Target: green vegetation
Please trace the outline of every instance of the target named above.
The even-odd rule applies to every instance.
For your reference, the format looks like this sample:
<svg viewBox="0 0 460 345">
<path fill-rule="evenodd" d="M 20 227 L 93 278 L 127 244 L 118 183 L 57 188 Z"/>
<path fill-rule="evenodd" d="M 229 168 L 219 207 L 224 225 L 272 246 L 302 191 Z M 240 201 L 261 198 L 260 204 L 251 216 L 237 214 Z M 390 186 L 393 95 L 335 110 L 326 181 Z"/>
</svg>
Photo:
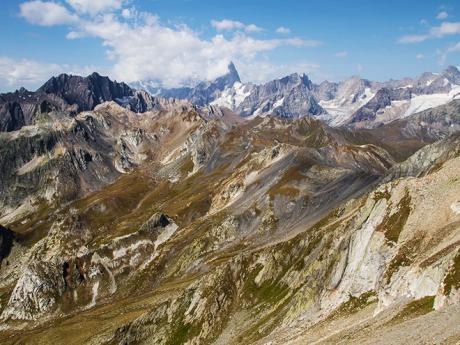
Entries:
<svg viewBox="0 0 460 345">
<path fill-rule="evenodd" d="M 381 224 L 375 230 L 383 232 L 387 240 L 391 243 L 397 243 L 400 234 L 403 229 L 406 222 L 410 214 L 411 208 L 410 204 L 411 198 L 407 189 L 406 188 L 405 195 L 401 199 L 397 206 L 397 211 L 391 215 L 391 216 L 387 213 Z"/>
<path fill-rule="evenodd" d="M 335 316 L 349 315 L 363 309 L 367 306 L 375 302 L 376 292 L 372 290 L 367 292 L 366 292 L 357 297 L 350 295 L 348 301 L 340 305 L 338 309 L 334 313 Z"/>
<path fill-rule="evenodd" d="M 385 190 L 383 191 L 377 191 L 373 193 L 373 198 L 376 202 L 382 199 L 390 200 L 391 194 L 385 187 Z"/>
<path fill-rule="evenodd" d="M 184 161 L 181 165 L 180 168 L 180 172 L 184 175 L 186 175 L 193 171 L 194 165 L 193 161 L 190 155 L 186 157 Z"/>
<path fill-rule="evenodd" d="M 400 250 L 393 258 L 389 264 L 387 269 L 384 275 L 384 278 L 387 284 L 390 283 L 392 277 L 394 273 L 396 273 L 400 268 L 401 267 L 406 266 L 410 266 L 413 262 L 411 258 L 408 253 L 403 250 Z"/>
<path fill-rule="evenodd" d="M 300 191 L 296 188 L 289 185 L 292 183 L 306 178 L 300 171 L 298 166 L 294 166 L 286 170 L 280 179 L 276 184 L 272 186 L 268 192 L 271 200 L 273 200 L 276 195 L 279 194 L 292 198 L 298 197 Z"/>
<path fill-rule="evenodd" d="M 443 291 L 446 296 L 450 294 L 452 290 L 452 288 L 459 289 L 460 289 L 460 252 L 457 252 L 449 269 L 447 274 L 444 279 L 444 287 Z"/>
<path fill-rule="evenodd" d="M 432 311 L 434 302 L 435 296 L 427 296 L 420 299 L 413 301 L 409 303 L 394 317 L 388 322 L 391 324 L 397 324 L 404 321 L 417 317 L 424 315 Z"/>
<path fill-rule="evenodd" d="M 171 335 L 169 339 L 166 343 L 166 345 L 179 345 L 183 344 L 187 340 L 187 336 L 191 327 L 191 324 L 184 324 L 182 320 L 181 320 L 174 329 L 171 333 Z"/>
<path fill-rule="evenodd" d="M 286 296 L 289 291 L 289 287 L 284 283 L 273 280 L 268 280 L 264 281 L 259 285 L 255 283 L 255 278 L 262 269 L 264 267 L 261 265 L 257 265 L 255 269 L 250 272 L 246 280 L 244 288 L 244 297 L 249 301 L 257 301 L 258 303 L 262 303 L 275 304 Z"/>
</svg>

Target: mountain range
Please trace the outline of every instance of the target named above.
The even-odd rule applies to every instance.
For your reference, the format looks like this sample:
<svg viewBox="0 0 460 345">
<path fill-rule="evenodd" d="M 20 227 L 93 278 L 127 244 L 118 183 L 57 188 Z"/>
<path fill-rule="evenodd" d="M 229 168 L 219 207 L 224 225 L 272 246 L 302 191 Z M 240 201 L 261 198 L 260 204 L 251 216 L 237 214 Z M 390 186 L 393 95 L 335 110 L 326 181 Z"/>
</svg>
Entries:
<svg viewBox="0 0 460 345">
<path fill-rule="evenodd" d="M 228 73 L 212 82 L 203 82 L 192 88 L 166 89 L 152 88 L 145 84 L 135 84 L 158 96 L 186 99 L 199 106 L 210 104 L 226 107 L 243 116 L 265 115 L 269 114 L 282 117 L 291 118 L 306 116 L 315 116 L 333 126 L 375 127 L 429 108 L 447 103 L 452 100 L 460 97 L 460 71 L 452 65 L 440 74 L 424 73 L 418 77 L 384 82 L 374 82 L 355 76 L 337 83 L 325 81 L 315 85 L 305 74 L 294 74 L 259 85 L 242 83 L 234 64 L 230 64 Z"/>
<path fill-rule="evenodd" d="M 94 73 L 86 77 L 63 74 L 52 78 L 36 91 L 20 90 L 0 95 L 0 344 L 458 344 L 460 340 L 460 136 L 460 72 L 453 66 L 439 74 L 425 73 L 416 78 L 375 83 L 355 76 L 342 82 L 314 84 L 306 75 L 295 74 L 260 85 L 242 83 L 234 64 L 229 65 L 229 73 L 213 81 L 177 89 L 150 88 L 147 82 L 129 86 Z"/>
</svg>

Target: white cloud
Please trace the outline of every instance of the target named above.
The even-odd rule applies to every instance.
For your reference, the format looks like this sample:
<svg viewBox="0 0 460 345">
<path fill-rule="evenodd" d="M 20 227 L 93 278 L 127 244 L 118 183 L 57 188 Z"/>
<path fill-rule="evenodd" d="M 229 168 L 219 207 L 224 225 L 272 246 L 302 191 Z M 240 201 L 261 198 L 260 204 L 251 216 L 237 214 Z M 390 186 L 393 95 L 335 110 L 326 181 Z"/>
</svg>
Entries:
<svg viewBox="0 0 460 345">
<path fill-rule="evenodd" d="M 91 15 L 95 15 L 95 14 L 116 9 L 120 9 L 124 0 L 66 0 L 67 3 L 79 13 L 87 13 Z"/>
<path fill-rule="evenodd" d="M 440 57 L 439 62 L 442 66 L 444 64 L 449 54 L 453 53 L 460 52 L 460 42 L 457 42 L 457 43 L 450 46 L 447 49 L 443 50 L 438 50 L 438 52 L 437 52 Z"/>
<path fill-rule="evenodd" d="M 72 14 L 63 6 L 57 3 L 51 2 L 44 2 L 39 0 L 35 0 L 20 4 L 20 16 L 24 17 L 30 23 L 39 25 L 44 26 L 49 26 L 66 24 L 70 24 L 74 23 L 78 21 L 78 17 L 76 15 Z"/>
<path fill-rule="evenodd" d="M 81 38 L 85 36 L 85 34 L 81 32 L 74 31 L 70 31 L 66 36 L 67 39 L 71 40 Z"/>
<path fill-rule="evenodd" d="M 424 59 L 424 54 L 419 54 L 421 53 L 417 54 L 416 55 L 416 59 L 420 60 L 423 59 Z"/>
<path fill-rule="evenodd" d="M 342 58 L 347 57 L 349 53 L 347 52 L 349 51 L 341 51 L 334 54 L 335 58 L 336 57 Z"/>
<path fill-rule="evenodd" d="M 135 8 L 124 8 L 121 12 L 122 17 L 126 18 L 124 19 L 129 19 L 134 17 L 135 16 L 137 12 L 136 12 Z"/>
<path fill-rule="evenodd" d="M 436 19 L 443 20 L 447 18 L 448 17 L 448 13 L 445 11 L 443 11 L 439 13 L 438 14 L 436 17 Z"/>
<path fill-rule="evenodd" d="M 449 47 L 447 51 L 450 53 L 453 52 L 459 52 L 460 50 L 460 42 L 457 42 L 457 43 Z"/>
<path fill-rule="evenodd" d="M 259 32 L 263 31 L 263 29 L 259 27 L 254 24 L 250 24 L 246 26 L 245 29 L 246 32 Z"/>
<path fill-rule="evenodd" d="M 406 44 L 411 43 L 415 43 L 422 42 L 428 39 L 430 37 L 427 35 L 405 35 L 398 39 L 398 43 Z"/>
<path fill-rule="evenodd" d="M 39 86 L 52 76 L 62 73 L 66 73 L 83 75 L 87 75 L 96 70 L 94 66 L 63 65 L 51 63 L 42 63 L 34 60 L 24 59 L 18 60 L 3 56 L 0 56 L 0 88 L 7 92 L 22 86 L 33 89 L 37 88 Z"/>
<path fill-rule="evenodd" d="M 183 25 L 172 27 L 164 26 L 157 17 L 144 13 L 140 13 L 130 22 L 120 22 L 115 15 L 109 14 L 81 23 L 80 30 L 87 35 L 101 38 L 109 56 L 114 61 L 113 74 L 117 79 L 129 82 L 148 79 L 160 81 L 163 86 L 177 86 L 192 83 L 199 80 L 211 80 L 227 72 L 228 62 L 233 61 L 239 65 L 251 63 L 258 58 L 260 54 L 284 46 L 294 46 L 298 47 L 315 46 L 320 43 L 313 40 L 305 40 L 297 38 L 281 39 L 256 39 L 243 32 L 239 31 L 228 38 L 220 34 L 216 35 L 209 40 L 202 39 L 198 33 Z M 232 26 L 227 23 L 225 27 Z M 73 34 L 71 38 L 78 35 Z"/>
<path fill-rule="evenodd" d="M 263 30 L 254 24 L 246 24 L 232 20 L 212 21 L 212 25 L 219 31 L 234 31 L 226 35 L 218 33 L 209 39 L 202 38 L 199 33 L 184 25 L 165 25 L 157 16 L 144 12 L 139 12 L 132 8 L 123 7 L 123 1 L 109 1 L 65 0 L 73 6 L 73 13 L 57 3 L 51 3 L 65 10 L 72 19 L 69 23 L 69 31 L 66 37 L 73 40 L 88 37 L 93 37 L 101 39 L 109 60 L 113 61 L 109 72 L 110 77 L 129 82 L 141 80 L 152 80 L 165 87 L 181 86 L 204 80 L 211 80 L 227 72 L 228 63 L 233 60 L 238 66 L 251 65 L 257 66 L 266 53 L 283 46 L 304 47 L 313 47 L 319 45 L 319 41 L 296 38 L 288 38 L 256 39 L 250 34 Z M 255 67 L 252 72 L 246 72 L 249 81 L 258 79 L 260 74 Z M 48 20 L 47 25 L 59 24 L 62 22 Z M 40 24 L 31 18 L 26 17 L 29 21 Z M 280 68 L 270 67 L 274 72 Z"/>
<path fill-rule="evenodd" d="M 432 28 L 431 33 L 434 37 L 441 37 L 447 35 L 459 34 L 460 32 L 460 22 L 444 22 L 438 27 L 436 27 Z"/>
<path fill-rule="evenodd" d="M 249 33 L 250 32 L 258 32 L 263 31 L 263 29 L 254 24 L 251 24 L 247 25 L 241 22 L 227 19 L 224 19 L 220 21 L 216 20 L 211 20 L 211 25 L 218 31 L 226 31 L 239 30 L 243 30 Z"/>
<path fill-rule="evenodd" d="M 292 31 L 289 28 L 281 26 L 282 27 L 278 27 L 276 30 L 277 33 L 286 34 L 290 33 Z"/>
<path fill-rule="evenodd" d="M 219 31 L 230 30 L 242 29 L 246 26 L 243 23 L 236 21 L 224 19 L 224 20 L 219 21 L 215 20 L 211 20 L 211 25 L 216 29 Z"/>
<path fill-rule="evenodd" d="M 410 35 L 402 36 L 397 42 L 405 44 L 408 43 L 415 43 L 422 42 L 429 39 L 437 38 L 441 38 L 448 35 L 453 35 L 460 34 L 460 22 L 444 22 L 439 26 L 432 27 L 427 34 L 417 35 Z"/>
</svg>

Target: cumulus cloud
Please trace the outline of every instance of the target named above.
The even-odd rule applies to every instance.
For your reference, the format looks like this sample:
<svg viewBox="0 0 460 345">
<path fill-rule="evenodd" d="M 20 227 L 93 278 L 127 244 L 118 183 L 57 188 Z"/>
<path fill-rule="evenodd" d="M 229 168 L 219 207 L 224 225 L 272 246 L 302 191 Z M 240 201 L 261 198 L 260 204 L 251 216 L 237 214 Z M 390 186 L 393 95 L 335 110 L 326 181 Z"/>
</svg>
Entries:
<svg viewBox="0 0 460 345">
<path fill-rule="evenodd" d="M 79 13 L 87 13 L 91 15 L 94 15 L 101 12 L 108 11 L 121 8 L 123 0 L 66 0 L 67 3 Z"/>
<path fill-rule="evenodd" d="M 63 65 L 52 63 L 44 63 L 28 59 L 14 59 L 0 55 L 0 87 L 5 91 L 18 88 L 22 86 L 28 88 L 35 89 L 52 76 L 62 73 L 67 73 L 83 75 L 87 75 L 96 69 L 94 66 L 89 66 Z"/>
<path fill-rule="evenodd" d="M 216 20 L 211 20 L 211 24 L 216 30 L 221 31 L 243 30 L 247 32 L 258 32 L 263 31 L 263 29 L 254 24 L 251 24 L 247 25 L 241 22 L 227 19 L 224 19 L 220 21 Z"/>
<path fill-rule="evenodd" d="M 157 17 L 150 14 L 142 13 L 137 15 L 135 19 L 129 22 L 121 21 L 113 14 L 107 14 L 90 21 L 83 21 L 80 26 L 80 32 L 72 37 L 86 35 L 101 38 L 109 56 L 114 62 L 112 74 L 118 79 L 128 82 L 149 79 L 156 80 L 161 85 L 170 87 L 193 83 L 199 80 L 211 80 L 227 72 L 227 66 L 231 60 L 241 66 L 252 62 L 262 53 L 284 46 L 316 46 L 319 42 L 297 38 L 275 39 L 257 39 L 241 31 L 235 32 L 230 39 L 220 34 L 216 35 L 209 40 L 202 39 L 197 32 L 184 25 L 173 27 L 164 26 Z M 255 70 L 254 75 L 249 77 L 251 81 L 257 78 Z M 226 27 L 232 26 L 227 23 Z"/>
<path fill-rule="evenodd" d="M 460 22 L 444 22 L 439 26 L 431 27 L 428 33 L 420 35 L 410 35 L 402 36 L 397 42 L 405 44 L 410 43 L 416 43 L 425 41 L 429 39 L 437 38 L 441 38 L 445 36 L 450 35 L 460 34 Z"/>
<path fill-rule="evenodd" d="M 286 34 L 290 33 L 292 31 L 289 28 L 281 26 L 282 27 L 278 27 L 276 30 L 277 33 Z"/>
<path fill-rule="evenodd" d="M 177 86 L 199 80 L 211 80 L 227 72 L 228 62 L 233 61 L 246 63 L 256 58 L 260 53 L 267 52 L 282 46 L 308 46 L 317 45 L 316 41 L 309 41 L 296 38 L 282 39 L 257 39 L 240 32 L 229 38 L 219 34 L 208 40 L 203 39 L 194 31 L 184 25 L 172 28 L 164 26 L 159 22 L 158 18 L 147 15 L 137 19 L 135 24 L 120 23 L 114 15 L 106 15 L 102 19 L 84 24 L 83 28 L 87 34 L 102 38 L 108 50 L 108 55 L 115 61 L 113 72 L 116 77 L 129 82 L 148 78 L 158 80 L 165 86 Z"/>
<path fill-rule="evenodd" d="M 112 61 L 109 75 L 114 78 L 128 82 L 143 80 L 152 80 L 165 87 L 189 85 L 201 80 L 210 80 L 226 73 L 229 62 L 233 61 L 239 66 L 257 64 L 266 53 L 283 46 L 304 47 L 315 47 L 321 42 L 294 37 L 263 39 L 256 38 L 250 35 L 261 30 L 258 26 L 225 19 L 211 22 L 214 28 L 219 32 L 209 39 L 205 39 L 197 32 L 185 25 L 166 25 L 155 15 L 124 6 L 123 0 L 65 0 L 72 8 L 72 13 L 61 4 L 52 2 L 42 2 L 42 4 L 52 4 L 61 8 L 73 19 L 69 23 L 69 31 L 66 35 L 67 39 L 80 39 L 86 37 L 93 37 L 101 39 L 108 59 Z M 259 73 L 255 67 L 253 73 L 247 72 L 247 81 L 259 79 Z M 39 24 L 32 17 L 24 16 L 29 22 Z M 36 2 L 31 0 L 22 5 Z M 54 21 L 54 25 L 62 23 Z M 221 31 L 228 31 L 225 35 Z M 52 26 L 53 21 L 48 21 Z"/>
<path fill-rule="evenodd" d="M 441 20 L 443 20 L 447 18 L 448 17 L 448 13 L 445 11 L 441 11 L 436 17 L 436 19 Z"/>
<path fill-rule="evenodd" d="M 245 29 L 246 32 L 259 32 L 263 31 L 263 29 L 254 24 L 250 24 L 246 26 Z"/>
<path fill-rule="evenodd" d="M 343 58 L 348 56 L 349 52 L 348 54 L 348 51 L 341 51 L 336 53 L 335 52 L 334 56 L 339 58 Z"/>
<path fill-rule="evenodd" d="M 419 54 L 421 53 L 417 54 L 416 55 L 416 59 L 420 60 L 423 59 L 424 59 L 424 54 Z"/>
<path fill-rule="evenodd" d="M 33 24 L 44 26 L 50 26 L 66 24 L 70 24 L 74 23 L 78 21 L 78 17 L 75 15 L 70 13 L 65 7 L 60 4 L 52 2 L 44 2 L 39 0 L 35 0 L 20 4 L 20 16 L 24 17 L 27 21 Z"/>
</svg>

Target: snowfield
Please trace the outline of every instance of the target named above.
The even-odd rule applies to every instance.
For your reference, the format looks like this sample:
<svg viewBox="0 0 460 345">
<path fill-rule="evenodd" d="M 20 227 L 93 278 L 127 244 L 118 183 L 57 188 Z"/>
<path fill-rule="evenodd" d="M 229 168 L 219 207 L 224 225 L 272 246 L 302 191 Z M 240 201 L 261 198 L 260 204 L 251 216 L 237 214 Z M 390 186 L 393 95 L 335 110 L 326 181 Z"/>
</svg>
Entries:
<svg viewBox="0 0 460 345">
<path fill-rule="evenodd" d="M 422 95 L 417 95 L 413 97 L 410 101 L 409 107 L 404 114 L 403 117 L 406 117 L 418 112 L 445 104 L 455 99 L 460 99 L 460 86 L 456 85 L 452 85 L 452 89 L 449 93 L 445 94 L 439 93 L 440 94 Z"/>
</svg>

